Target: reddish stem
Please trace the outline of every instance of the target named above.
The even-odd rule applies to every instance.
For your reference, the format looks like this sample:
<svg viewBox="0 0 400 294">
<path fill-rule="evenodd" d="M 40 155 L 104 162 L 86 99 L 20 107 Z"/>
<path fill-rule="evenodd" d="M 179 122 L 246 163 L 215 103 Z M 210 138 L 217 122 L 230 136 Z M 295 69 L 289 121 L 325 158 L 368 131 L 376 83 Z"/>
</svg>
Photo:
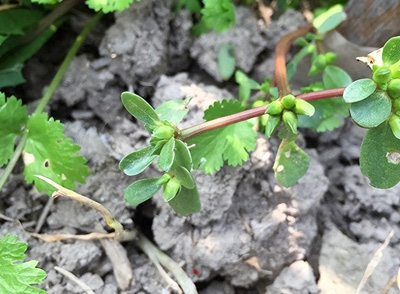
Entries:
<svg viewBox="0 0 400 294">
<path fill-rule="evenodd" d="M 264 115 L 268 105 L 264 105 L 259 107 L 247 110 L 241 112 L 226 116 L 222 117 L 209 121 L 181 130 L 179 137 L 181 140 L 186 141 L 196 136 L 212 130 L 227 126 L 236 123 Z M 332 89 L 313 92 L 301 94 L 295 97 L 308 101 L 311 101 L 321 99 L 333 98 L 338 96 L 342 96 L 345 88 L 335 88 L 337 89 Z"/>
</svg>

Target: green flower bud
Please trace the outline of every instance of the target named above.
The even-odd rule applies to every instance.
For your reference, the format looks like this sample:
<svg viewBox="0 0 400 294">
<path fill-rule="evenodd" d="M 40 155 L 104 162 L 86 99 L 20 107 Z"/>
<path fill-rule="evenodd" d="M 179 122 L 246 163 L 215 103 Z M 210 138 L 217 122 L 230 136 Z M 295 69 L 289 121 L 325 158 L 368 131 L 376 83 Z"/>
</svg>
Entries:
<svg viewBox="0 0 400 294">
<path fill-rule="evenodd" d="M 266 118 L 265 131 L 266 138 L 270 138 L 280 124 L 282 120 L 281 119 L 279 116 L 276 116 L 266 115 L 267 119 Z"/>
<path fill-rule="evenodd" d="M 400 64 L 399 66 L 396 62 L 396 64 L 392 65 L 390 68 L 392 72 L 391 77 L 394 79 L 400 78 Z"/>
<path fill-rule="evenodd" d="M 400 98 L 400 79 L 394 79 L 390 81 L 388 85 L 387 91 L 389 95 L 392 99 Z"/>
<path fill-rule="evenodd" d="M 295 107 L 294 109 L 295 113 L 296 113 L 300 115 L 305 115 L 310 116 L 314 115 L 315 111 L 315 109 L 313 105 L 306 101 L 302 99 L 296 99 Z"/>
<path fill-rule="evenodd" d="M 280 114 L 283 110 L 283 106 L 281 102 L 279 101 L 273 101 L 267 106 L 266 111 L 265 113 L 268 114 L 272 115 L 276 115 Z"/>
<path fill-rule="evenodd" d="M 326 62 L 327 63 L 331 64 L 336 62 L 337 58 L 337 55 L 333 52 L 329 52 L 325 54 Z"/>
<path fill-rule="evenodd" d="M 284 108 L 287 109 L 291 109 L 295 104 L 296 98 L 291 94 L 284 96 L 281 101 Z"/>
<path fill-rule="evenodd" d="M 391 71 L 389 68 L 385 67 L 379 67 L 378 69 L 374 71 L 373 75 L 373 79 L 376 83 L 380 84 L 384 84 L 388 82 L 391 78 Z"/>
<path fill-rule="evenodd" d="M 284 111 L 282 118 L 286 126 L 295 134 L 297 134 L 297 115 L 294 113 L 290 111 Z"/>
<path fill-rule="evenodd" d="M 390 117 L 389 122 L 389 124 L 393 133 L 393 134 L 396 138 L 400 139 L 400 117 L 398 115 L 394 114 Z"/>
<path fill-rule="evenodd" d="M 166 173 L 162 175 L 157 182 L 158 185 L 162 185 L 166 183 L 171 179 L 171 175 L 167 173 Z"/>
<path fill-rule="evenodd" d="M 320 53 L 317 57 L 313 58 L 312 64 L 309 71 L 309 76 L 313 76 L 317 74 L 321 71 L 326 67 L 326 59 L 325 55 L 321 54 Z"/>
<path fill-rule="evenodd" d="M 156 128 L 153 132 L 153 137 L 160 139 L 169 139 L 174 135 L 175 131 L 175 130 L 173 127 L 165 125 L 163 125 L 161 126 Z"/>
<path fill-rule="evenodd" d="M 396 98 L 398 99 L 393 100 L 393 107 L 395 110 L 396 111 L 400 111 L 400 98 Z"/>
<path fill-rule="evenodd" d="M 167 202 L 171 201 L 178 193 L 180 189 L 181 185 L 179 181 L 175 176 L 168 181 L 164 187 L 163 196 L 164 200 Z"/>
</svg>

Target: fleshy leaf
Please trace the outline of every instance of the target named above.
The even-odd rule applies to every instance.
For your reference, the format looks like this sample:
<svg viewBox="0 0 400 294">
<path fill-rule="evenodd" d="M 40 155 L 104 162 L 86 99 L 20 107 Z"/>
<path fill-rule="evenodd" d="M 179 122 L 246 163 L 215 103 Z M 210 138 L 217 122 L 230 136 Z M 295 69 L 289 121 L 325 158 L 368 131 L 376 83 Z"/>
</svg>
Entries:
<svg viewBox="0 0 400 294">
<path fill-rule="evenodd" d="M 294 141 L 289 141 L 283 140 L 279 147 L 277 155 L 275 160 L 274 167 L 275 177 L 279 183 L 286 187 L 291 187 L 305 174 L 308 169 L 309 163 L 309 158 L 307 154 L 301 148 L 296 145 Z"/>
<path fill-rule="evenodd" d="M 200 168 L 206 173 L 213 173 L 220 170 L 225 160 L 230 166 L 236 166 L 241 164 L 249 158 L 248 152 L 253 151 L 256 145 L 256 133 L 253 129 L 251 123 L 247 121 L 243 121 L 229 126 L 211 131 L 195 137 L 188 142 L 189 145 L 196 145 L 190 149 L 192 155 L 194 168 Z M 204 119 L 208 121 L 219 117 L 228 115 L 242 111 L 244 108 L 237 100 L 224 100 L 221 102 L 217 101 L 205 111 Z"/>
<path fill-rule="evenodd" d="M 31 285 L 32 284 L 38 284 L 42 282 L 46 276 L 46 274 L 42 269 L 36 268 L 38 262 L 34 260 L 20 263 L 25 257 L 25 252 L 28 246 L 23 242 L 18 242 L 16 236 L 6 235 L 0 241 L 0 293 L 15 293 L 44 294 L 47 292 Z"/>
<path fill-rule="evenodd" d="M 200 211 L 201 207 L 200 199 L 198 193 L 197 188 L 192 189 L 188 189 L 184 187 L 181 187 L 181 189 L 179 193 L 171 200 L 168 203 L 177 213 L 183 216 L 186 216 L 193 213 L 198 212 Z"/>
<path fill-rule="evenodd" d="M 125 156 L 120 162 L 119 167 L 126 175 L 130 176 L 137 175 L 144 171 L 155 159 L 156 155 L 153 155 L 154 149 L 153 145 L 145 148 L 131 153 Z"/>
<path fill-rule="evenodd" d="M 163 197 L 166 202 L 168 202 L 172 200 L 179 192 L 179 191 L 181 188 L 181 184 L 179 180 L 175 177 L 173 177 L 165 184 L 163 192 Z"/>
<path fill-rule="evenodd" d="M 144 179 L 136 181 L 127 187 L 125 191 L 124 196 L 126 202 L 131 205 L 138 205 L 151 198 L 162 186 L 158 183 L 159 178 L 151 178 L 149 179 Z"/>
<path fill-rule="evenodd" d="M 345 87 L 351 84 L 352 80 L 348 73 L 347 73 L 342 69 L 336 66 L 330 65 L 328 65 L 324 70 L 322 78 L 323 78 L 323 84 L 325 89 L 331 89 L 341 87 Z"/>
<path fill-rule="evenodd" d="M 156 126 L 160 121 L 160 120 L 157 114 L 150 104 L 145 101 L 142 97 L 133 93 L 127 92 L 122 92 L 121 99 L 123 104 L 129 113 L 137 119 L 148 125 L 152 126 Z"/>
<path fill-rule="evenodd" d="M 388 118 L 391 112 L 392 104 L 390 97 L 383 91 L 376 91 L 365 99 L 361 101 L 351 104 L 350 111 L 351 116 L 355 122 L 359 125 L 363 127 L 370 128 L 378 126 Z"/>
<path fill-rule="evenodd" d="M 233 52 L 233 48 L 231 44 L 227 44 L 223 46 L 219 49 L 218 56 L 218 69 L 221 76 L 223 80 L 228 80 L 233 74 L 235 69 L 236 63 L 236 59 Z"/>
<path fill-rule="evenodd" d="M 400 180 L 400 140 L 395 137 L 392 132 L 388 123 L 385 122 L 375 128 L 369 129 L 363 140 L 361 148 L 360 159 L 360 166 L 362 173 L 368 177 L 372 186 L 383 189 L 391 188 L 397 184 Z"/>
<path fill-rule="evenodd" d="M 34 175 L 42 175 L 69 189 L 75 189 L 75 182 L 84 183 L 86 177 L 90 175 L 89 168 L 85 165 L 86 159 L 77 153 L 81 148 L 77 145 L 73 144 L 71 139 L 64 136 L 62 123 L 51 118 L 48 120 L 47 113 L 36 114 L 30 117 L 27 124 L 28 136 L 27 142 L 23 152 L 23 158 L 25 166 L 24 173 L 26 181 L 29 183 L 35 182 L 35 186 L 38 191 L 46 191 L 49 196 L 56 189 L 44 182 L 35 178 Z"/>
<path fill-rule="evenodd" d="M 22 129 L 25 125 L 27 121 L 28 117 L 27 110 L 25 106 L 23 106 L 21 101 L 12 96 L 6 102 L 4 93 L 0 93 L 0 167 L 9 161 L 14 151 L 14 146 L 16 137 L 22 133 Z"/>
<path fill-rule="evenodd" d="M 186 144 L 187 143 L 185 143 L 178 139 L 176 139 L 175 142 L 175 160 L 174 164 L 178 165 L 176 166 L 181 166 L 185 168 L 189 171 L 191 170 L 193 165 L 192 158 L 191 154 Z"/>
<path fill-rule="evenodd" d="M 163 171 L 168 171 L 171 167 L 174 161 L 175 155 L 175 150 L 174 152 L 175 146 L 175 138 L 173 137 L 169 139 L 169 140 L 163 147 L 161 151 L 160 156 L 158 162 L 158 167 Z"/>
<path fill-rule="evenodd" d="M 175 176 L 183 186 L 189 189 L 193 189 L 195 187 L 195 183 L 193 178 L 191 174 L 185 167 L 181 166 L 177 166 L 174 170 L 175 174 Z"/>
<path fill-rule="evenodd" d="M 400 36 L 398 36 L 390 39 L 386 42 L 383 48 L 382 54 L 382 58 L 385 65 L 392 65 L 396 63 L 400 60 Z"/>
<path fill-rule="evenodd" d="M 345 20 L 345 15 L 343 11 L 343 6 L 339 4 L 332 6 L 329 10 L 321 14 L 313 20 L 313 25 L 318 31 L 318 33 L 322 34 L 332 30 L 336 28 L 339 24 Z"/>
<path fill-rule="evenodd" d="M 346 88 L 344 92 L 343 97 L 346 103 L 352 103 L 364 100 L 365 99 L 371 95 L 375 90 L 377 86 L 377 84 L 371 79 L 366 78 L 364 79 L 360 79 L 355 81 L 348 86 Z"/>
<path fill-rule="evenodd" d="M 162 121 L 167 121 L 174 124 L 177 124 L 182 121 L 182 120 L 188 112 L 187 106 L 191 98 L 188 98 L 184 100 L 173 100 L 165 102 L 158 106 L 155 110 L 159 117 Z"/>
<path fill-rule="evenodd" d="M 254 80 L 248 77 L 246 74 L 239 70 L 237 70 L 235 74 L 235 79 L 236 81 L 239 85 L 239 98 L 243 105 L 246 105 L 251 93 L 251 90 L 259 90 L 262 86 L 259 84 Z"/>
</svg>

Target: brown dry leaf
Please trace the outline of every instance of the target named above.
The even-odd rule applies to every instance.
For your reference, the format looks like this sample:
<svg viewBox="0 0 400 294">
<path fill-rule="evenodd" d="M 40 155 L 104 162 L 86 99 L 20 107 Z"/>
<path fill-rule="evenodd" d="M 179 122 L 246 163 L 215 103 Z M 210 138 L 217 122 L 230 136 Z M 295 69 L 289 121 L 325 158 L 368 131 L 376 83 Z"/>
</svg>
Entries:
<svg viewBox="0 0 400 294">
<path fill-rule="evenodd" d="M 357 57 L 356 59 L 366 64 L 372 69 L 373 65 L 381 66 L 383 65 L 382 54 L 383 48 L 380 48 L 372 52 L 365 57 Z"/>
<path fill-rule="evenodd" d="M 272 274 L 272 272 L 267 270 L 262 269 L 260 265 L 257 257 L 253 256 L 246 260 L 244 262 L 253 267 L 259 272 L 264 274 L 268 274 L 268 275 Z"/>
</svg>

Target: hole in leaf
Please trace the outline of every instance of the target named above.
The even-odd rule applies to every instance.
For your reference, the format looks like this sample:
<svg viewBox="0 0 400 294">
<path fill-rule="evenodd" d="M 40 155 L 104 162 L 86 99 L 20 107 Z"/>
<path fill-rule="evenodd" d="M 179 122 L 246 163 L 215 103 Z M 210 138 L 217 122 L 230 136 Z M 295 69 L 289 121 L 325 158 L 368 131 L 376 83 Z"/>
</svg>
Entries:
<svg viewBox="0 0 400 294">
<path fill-rule="evenodd" d="M 50 165 L 50 163 L 48 159 L 47 158 L 44 162 L 44 167 L 48 168 Z"/>
</svg>

